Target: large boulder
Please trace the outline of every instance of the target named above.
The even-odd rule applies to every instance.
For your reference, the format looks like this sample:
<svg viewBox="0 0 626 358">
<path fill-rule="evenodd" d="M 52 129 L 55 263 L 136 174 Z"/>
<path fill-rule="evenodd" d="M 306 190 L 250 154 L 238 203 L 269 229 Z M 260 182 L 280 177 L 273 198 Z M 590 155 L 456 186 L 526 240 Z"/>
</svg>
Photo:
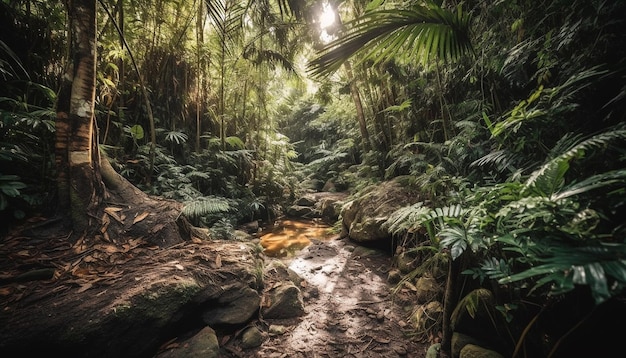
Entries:
<svg viewBox="0 0 626 358">
<path fill-rule="evenodd" d="M 409 184 L 410 178 L 403 176 L 389 181 L 383 182 L 376 186 L 371 187 L 368 192 L 354 200 L 348 202 L 343 206 L 341 211 L 342 225 L 342 237 L 348 236 L 352 240 L 362 243 L 375 242 L 392 239 L 390 233 L 385 229 L 382 226 L 393 212 L 402 207 L 411 205 L 419 201 L 419 197 L 413 188 Z"/>
</svg>

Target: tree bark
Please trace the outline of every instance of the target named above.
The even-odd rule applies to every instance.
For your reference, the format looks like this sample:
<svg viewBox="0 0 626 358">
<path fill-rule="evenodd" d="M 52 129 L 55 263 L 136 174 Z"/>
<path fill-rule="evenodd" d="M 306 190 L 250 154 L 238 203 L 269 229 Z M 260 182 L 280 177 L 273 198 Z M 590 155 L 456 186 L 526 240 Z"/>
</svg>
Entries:
<svg viewBox="0 0 626 358">
<path fill-rule="evenodd" d="M 94 118 L 96 46 L 96 5 L 94 0 L 67 0 L 70 23 L 70 60 L 72 64 L 68 69 L 58 98 L 57 109 L 55 154 L 58 173 L 58 209 L 61 214 L 69 214 L 75 232 L 84 232 L 90 225 L 94 212 L 104 195 L 104 186 L 100 177 L 99 161 Z"/>
</svg>

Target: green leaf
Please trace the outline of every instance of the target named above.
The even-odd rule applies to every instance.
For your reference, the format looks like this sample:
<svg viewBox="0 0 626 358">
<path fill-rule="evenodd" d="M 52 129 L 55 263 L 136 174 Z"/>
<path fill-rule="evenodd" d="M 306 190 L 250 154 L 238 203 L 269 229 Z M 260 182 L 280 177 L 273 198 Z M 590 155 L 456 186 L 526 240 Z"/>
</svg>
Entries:
<svg viewBox="0 0 626 358">
<path fill-rule="evenodd" d="M 130 132 L 132 136 L 135 140 L 140 140 L 144 138 L 144 130 L 142 126 L 140 125 L 135 125 L 130 128 Z"/>
</svg>

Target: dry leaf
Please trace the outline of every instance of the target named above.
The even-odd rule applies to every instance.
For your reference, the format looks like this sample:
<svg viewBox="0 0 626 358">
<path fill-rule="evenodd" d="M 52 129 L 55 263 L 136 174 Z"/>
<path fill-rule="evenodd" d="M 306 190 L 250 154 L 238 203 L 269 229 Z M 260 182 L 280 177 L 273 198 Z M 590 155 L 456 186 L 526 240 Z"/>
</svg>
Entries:
<svg viewBox="0 0 626 358">
<path fill-rule="evenodd" d="M 218 253 L 215 259 L 215 262 L 216 268 L 221 268 L 222 266 L 221 256 Z"/>
<path fill-rule="evenodd" d="M 120 252 L 120 251 L 116 246 L 112 245 L 95 245 L 94 247 L 96 250 L 105 252 L 110 254 Z"/>
<path fill-rule="evenodd" d="M 144 212 L 136 217 L 135 218 L 133 221 L 133 225 L 134 224 L 146 218 L 149 214 L 148 212 Z"/>
<path fill-rule="evenodd" d="M 77 291 L 77 293 L 81 293 L 93 287 L 93 284 L 91 283 L 87 283 L 82 285 L 81 286 Z"/>
<path fill-rule="evenodd" d="M 178 264 L 176 264 L 175 267 L 180 270 L 184 270 L 184 267 L 182 265 Z"/>
<path fill-rule="evenodd" d="M 9 287 L 3 287 L 1 288 L 0 289 L 0 296 L 7 296 L 11 294 L 13 290 Z"/>
<path fill-rule="evenodd" d="M 123 223 L 123 219 L 115 212 L 117 212 L 123 209 L 120 208 L 108 207 L 103 210 L 108 214 L 108 215 L 120 223 Z"/>
</svg>

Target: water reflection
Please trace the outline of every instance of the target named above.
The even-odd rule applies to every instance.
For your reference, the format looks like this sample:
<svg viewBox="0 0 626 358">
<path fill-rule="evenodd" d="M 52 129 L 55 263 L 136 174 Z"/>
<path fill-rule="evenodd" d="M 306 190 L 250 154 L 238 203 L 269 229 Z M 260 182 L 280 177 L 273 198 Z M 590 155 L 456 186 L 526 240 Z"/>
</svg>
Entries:
<svg viewBox="0 0 626 358">
<path fill-rule="evenodd" d="M 297 251 L 309 245 L 312 239 L 317 240 L 326 240 L 333 234 L 329 231 L 331 227 L 318 220 L 290 220 L 286 219 L 277 221 L 272 227 L 268 228 L 267 232 L 262 234 L 260 238 L 260 245 L 264 248 L 263 252 L 268 256 L 277 257 L 283 257 L 292 255 Z"/>
</svg>

